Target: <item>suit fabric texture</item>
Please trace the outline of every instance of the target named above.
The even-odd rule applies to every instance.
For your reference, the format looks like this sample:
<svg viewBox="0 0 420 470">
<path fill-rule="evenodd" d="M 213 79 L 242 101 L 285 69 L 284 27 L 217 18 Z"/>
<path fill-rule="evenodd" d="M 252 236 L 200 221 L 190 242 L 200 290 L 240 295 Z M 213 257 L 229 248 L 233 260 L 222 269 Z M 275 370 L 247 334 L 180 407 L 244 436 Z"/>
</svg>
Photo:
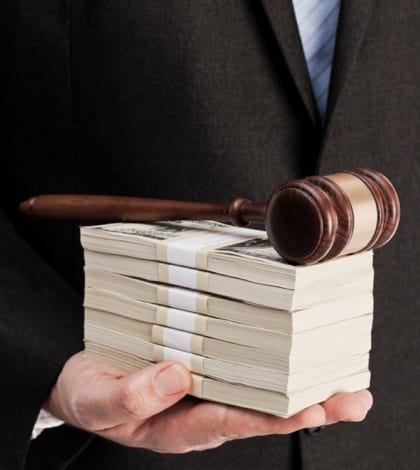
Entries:
<svg viewBox="0 0 420 470">
<path fill-rule="evenodd" d="M 301 47 L 290 0 L 118 0 L 3 0 L 0 9 L 1 98 L 3 115 L 0 254 L 0 413 L 3 431 L 0 443 L 0 469 L 167 469 L 262 468 L 318 470 L 418 469 L 419 374 L 418 347 L 419 225 L 417 219 L 420 142 L 420 3 L 416 0 L 355 0 L 342 2 L 325 126 L 321 126 Z M 402 211 L 401 226 L 395 239 L 375 255 L 375 315 L 371 358 L 372 386 L 375 403 L 365 422 L 358 424 L 340 423 L 313 437 L 304 431 L 291 436 L 272 436 L 229 443 L 215 450 L 183 455 L 162 455 L 139 449 L 128 449 L 66 426 L 47 431 L 30 443 L 30 435 L 36 416 L 66 359 L 82 347 L 82 255 L 75 224 L 27 220 L 18 213 L 18 202 L 39 193 L 96 193 L 193 200 L 227 201 L 238 195 L 257 201 L 265 201 L 274 187 L 285 180 L 319 172 L 323 174 L 362 166 L 377 168 L 391 178 L 400 195 Z"/>
</svg>

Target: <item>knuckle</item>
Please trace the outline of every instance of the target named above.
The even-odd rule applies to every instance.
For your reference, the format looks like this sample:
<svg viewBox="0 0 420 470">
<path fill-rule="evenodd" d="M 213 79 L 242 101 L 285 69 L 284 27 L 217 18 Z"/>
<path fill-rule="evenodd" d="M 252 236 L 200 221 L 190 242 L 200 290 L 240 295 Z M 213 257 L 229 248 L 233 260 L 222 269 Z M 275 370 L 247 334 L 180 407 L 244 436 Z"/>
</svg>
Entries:
<svg viewBox="0 0 420 470">
<path fill-rule="evenodd" d="M 220 410 L 220 417 L 219 417 L 221 425 L 221 431 L 219 435 L 221 437 L 219 438 L 228 439 L 230 433 L 229 432 L 230 425 L 228 409 L 227 407 L 222 407 Z"/>
<path fill-rule="evenodd" d="M 218 446 L 226 442 L 235 438 L 236 436 L 232 433 L 230 424 L 229 413 L 229 408 L 225 406 L 220 406 L 217 411 L 217 418 L 216 422 L 220 425 L 213 427 L 213 432 L 211 436 L 211 441 L 213 446 Z"/>
<path fill-rule="evenodd" d="M 71 405 L 73 415 L 77 425 L 84 429 L 90 431 L 95 431 L 97 424 L 96 414 L 92 413 L 90 409 L 89 400 L 85 397 L 79 394 L 73 398 Z"/>
<path fill-rule="evenodd" d="M 351 416 L 351 421 L 356 422 L 360 422 L 364 420 L 366 416 L 367 413 L 364 410 L 360 409 L 359 410 L 355 410 L 352 417 Z"/>
<path fill-rule="evenodd" d="M 130 416 L 133 417 L 139 417 L 143 414 L 144 410 L 144 400 L 142 395 L 136 387 L 135 388 L 129 380 L 121 386 L 118 400 L 120 408 Z"/>
</svg>

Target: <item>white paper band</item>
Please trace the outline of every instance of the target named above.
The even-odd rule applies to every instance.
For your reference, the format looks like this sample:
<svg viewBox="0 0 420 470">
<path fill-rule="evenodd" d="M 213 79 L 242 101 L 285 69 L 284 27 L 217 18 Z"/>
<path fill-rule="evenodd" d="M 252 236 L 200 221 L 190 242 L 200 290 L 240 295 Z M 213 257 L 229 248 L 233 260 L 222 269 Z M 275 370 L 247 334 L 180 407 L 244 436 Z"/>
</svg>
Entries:
<svg viewBox="0 0 420 470">
<path fill-rule="evenodd" d="M 197 294 L 194 292 L 181 289 L 173 288 L 168 288 L 168 307 L 178 308 L 182 310 L 187 310 L 192 312 L 196 312 L 196 302 Z"/>
<path fill-rule="evenodd" d="M 208 281 L 209 273 L 189 268 L 159 263 L 158 281 L 168 284 L 171 284 L 195 290 L 201 290 L 208 291 Z"/>
<path fill-rule="evenodd" d="M 160 352 L 158 349 L 158 346 L 156 346 L 155 351 L 155 356 L 156 360 L 171 361 L 177 361 L 183 364 L 194 373 L 203 374 L 204 372 L 204 358 L 190 353 L 173 349 L 172 348 L 162 347 Z"/>
<path fill-rule="evenodd" d="M 192 269 L 185 268 L 177 266 L 169 265 L 168 268 L 168 278 L 169 284 L 174 284 L 178 285 L 192 289 L 198 289 L 198 275 L 196 270 Z"/>
<path fill-rule="evenodd" d="M 204 378 L 201 376 L 194 374 L 192 374 L 192 386 L 190 392 L 191 395 L 199 398 L 203 398 L 203 392 Z"/>
<path fill-rule="evenodd" d="M 214 249 L 245 241 L 253 238 L 257 235 L 261 237 L 262 232 L 253 230 L 243 230 L 238 233 L 238 229 L 227 226 L 227 229 L 204 233 L 202 235 L 189 238 L 171 239 L 166 240 L 160 243 L 157 252 L 158 259 L 167 263 L 177 265 L 206 270 L 207 268 L 207 253 Z"/>
<path fill-rule="evenodd" d="M 193 313 L 175 309 L 171 308 L 167 308 L 167 315 L 166 326 L 177 329 L 193 333 L 195 333 L 195 327 L 196 315 Z"/>
<path fill-rule="evenodd" d="M 178 349 L 187 352 L 192 352 L 191 345 L 192 344 L 191 337 L 191 333 L 170 329 L 172 328 L 163 328 L 162 343 L 166 347 Z"/>
<path fill-rule="evenodd" d="M 209 296 L 198 292 L 186 289 L 174 287 L 169 287 L 161 285 L 157 287 L 156 300 L 158 304 L 182 310 L 208 315 L 208 310 Z M 207 290 L 208 284 L 208 273 L 199 272 L 199 283 L 200 281 L 200 276 L 204 277 L 206 283 L 199 287 L 203 290 Z M 166 274 L 166 281 L 159 278 L 162 282 L 168 282 Z"/>
<path fill-rule="evenodd" d="M 191 352 L 195 354 L 202 355 L 203 353 L 203 346 L 204 340 L 203 336 L 192 334 L 192 333 L 175 330 L 157 325 L 153 325 L 152 330 L 152 339 L 153 343 L 180 350 L 187 352 Z"/>
<path fill-rule="evenodd" d="M 180 362 L 185 365 L 185 366 L 191 370 L 192 363 L 191 359 L 192 355 L 193 354 L 182 351 L 165 347 L 163 347 L 163 360 L 167 361 L 174 360 Z"/>
</svg>

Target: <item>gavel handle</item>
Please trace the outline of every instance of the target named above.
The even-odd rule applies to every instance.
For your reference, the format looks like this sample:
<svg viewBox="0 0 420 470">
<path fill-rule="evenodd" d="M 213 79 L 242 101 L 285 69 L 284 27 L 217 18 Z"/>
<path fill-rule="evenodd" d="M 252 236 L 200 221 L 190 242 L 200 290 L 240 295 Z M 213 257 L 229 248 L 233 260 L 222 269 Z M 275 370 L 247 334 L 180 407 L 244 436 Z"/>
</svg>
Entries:
<svg viewBox="0 0 420 470">
<path fill-rule="evenodd" d="M 231 222 L 235 225 L 244 226 L 251 222 L 260 222 L 264 223 L 266 204 L 256 204 L 246 199 L 236 198 L 229 204 L 219 204 L 166 200 L 120 196 L 60 194 L 34 196 L 20 204 L 20 210 L 27 215 L 41 219 L 75 221 L 82 223 L 131 222 L 186 219 L 195 220 L 213 220 Z"/>
</svg>

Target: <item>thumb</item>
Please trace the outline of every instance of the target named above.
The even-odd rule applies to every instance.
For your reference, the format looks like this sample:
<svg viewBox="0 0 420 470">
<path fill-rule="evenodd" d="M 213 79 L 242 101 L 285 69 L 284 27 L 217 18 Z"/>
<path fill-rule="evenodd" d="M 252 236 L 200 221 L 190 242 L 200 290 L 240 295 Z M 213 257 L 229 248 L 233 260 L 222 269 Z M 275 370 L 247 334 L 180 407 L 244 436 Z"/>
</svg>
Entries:
<svg viewBox="0 0 420 470">
<path fill-rule="evenodd" d="M 96 431 L 132 421 L 144 420 L 162 411 L 176 403 L 187 394 L 191 386 L 192 379 L 189 370 L 181 364 L 176 362 L 164 362 L 147 367 L 139 371 L 120 378 L 110 377 L 103 377 L 94 384 L 95 390 L 85 391 L 84 394 L 88 402 L 83 406 L 84 410 L 83 414 L 78 409 L 79 421 L 85 429 Z"/>
<path fill-rule="evenodd" d="M 171 406 L 184 397 L 191 387 L 191 373 L 182 365 L 175 362 L 165 362 L 154 365 L 115 381 L 115 385 L 110 392 L 108 403 L 110 403 L 109 410 L 111 425 L 115 425 L 134 420 L 141 420 L 146 419 L 162 411 Z"/>
</svg>

